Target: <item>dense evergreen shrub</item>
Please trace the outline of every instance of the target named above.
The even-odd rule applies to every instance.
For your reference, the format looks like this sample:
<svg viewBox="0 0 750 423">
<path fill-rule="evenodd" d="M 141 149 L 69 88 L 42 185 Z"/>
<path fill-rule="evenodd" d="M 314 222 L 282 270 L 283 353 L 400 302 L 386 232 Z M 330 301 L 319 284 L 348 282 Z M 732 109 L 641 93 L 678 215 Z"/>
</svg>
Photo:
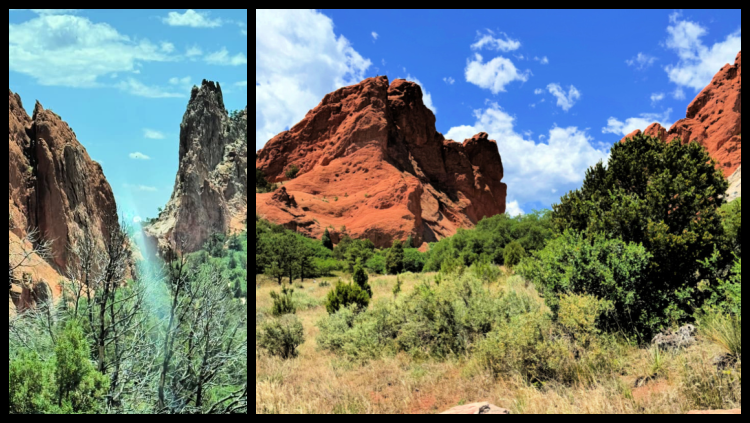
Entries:
<svg viewBox="0 0 750 423">
<path fill-rule="evenodd" d="M 371 298 L 369 294 L 358 285 L 354 283 L 345 284 L 340 281 L 338 281 L 334 289 L 328 293 L 325 303 L 326 309 L 329 314 L 334 314 L 341 309 L 354 305 L 358 311 L 363 311 L 368 307 Z"/>
</svg>

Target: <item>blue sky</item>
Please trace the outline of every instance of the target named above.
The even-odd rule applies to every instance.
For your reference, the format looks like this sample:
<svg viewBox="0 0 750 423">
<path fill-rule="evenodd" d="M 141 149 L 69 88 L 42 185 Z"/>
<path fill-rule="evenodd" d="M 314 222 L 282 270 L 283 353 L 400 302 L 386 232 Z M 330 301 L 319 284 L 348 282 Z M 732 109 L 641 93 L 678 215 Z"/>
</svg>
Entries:
<svg viewBox="0 0 750 423">
<path fill-rule="evenodd" d="M 579 187 L 586 169 L 600 160 L 606 160 L 610 146 L 626 134 L 658 121 L 667 127 L 683 117 L 688 104 L 723 65 L 733 62 L 741 47 L 741 10 L 491 11 L 442 11 L 304 10 L 274 11 L 256 10 L 256 150 L 277 133 L 295 124 L 330 91 L 375 75 L 409 79 L 421 84 L 427 105 L 436 113 L 437 130 L 459 142 L 483 130 L 497 140 L 505 170 L 510 212 L 516 214 L 550 206 L 565 192 Z"/>
<path fill-rule="evenodd" d="M 247 101 L 247 10 L 133 10 L 9 9 L 9 88 L 20 95 L 28 112 L 32 112 L 36 99 L 67 121 L 92 158 L 100 162 L 116 196 L 121 212 L 134 216 L 153 217 L 168 200 L 172 191 L 178 166 L 179 126 L 186 108 L 192 86 L 204 79 L 219 81 L 224 89 L 226 106 L 228 110 L 245 109 Z"/>
</svg>

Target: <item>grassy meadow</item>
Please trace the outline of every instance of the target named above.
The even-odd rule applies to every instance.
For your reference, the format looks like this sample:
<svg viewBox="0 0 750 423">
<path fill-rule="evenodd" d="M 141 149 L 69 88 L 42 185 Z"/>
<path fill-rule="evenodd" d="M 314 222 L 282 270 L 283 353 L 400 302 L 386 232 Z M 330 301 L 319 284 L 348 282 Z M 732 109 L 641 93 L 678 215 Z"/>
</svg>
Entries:
<svg viewBox="0 0 750 423">
<path fill-rule="evenodd" d="M 519 374 L 497 375 L 477 367 L 470 352 L 441 359 L 415 356 L 406 352 L 386 353 L 374 358 L 356 359 L 321 349 L 316 340 L 320 334 L 317 323 L 328 316 L 324 304 L 325 297 L 340 277 L 327 277 L 296 284 L 294 299 L 297 309 L 296 314 L 303 326 L 305 342 L 300 346 L 296 358 L 285 360 L 270 355 L 256 346 L 256 414 L 292 413 L 355 414 L 387 413 L 394 414 L 435 414 L 458 405 L 485 401 L 510 410 L 513 414 L 682 413 L 697 409 L 718 409 L 741 408 L 741 370 L 717 372 L 712 360 L 724 352 L 720 343 L 714 342 L 701 329 L 696 345 L 675 353 L 638 347 L 621 338 L 607 349 L 608 370 L 573 383 L 531 381 Z M 533 286 L 524 282 L 519 276 L 508 276 L 503 272 L 498 280 L 487 284 L 488 291 L 501 295 L 513 294 L 536 300 L 543 310 L 549 312 Z M 278 284 L 259 274 L 256 278 L 256 333 L 260 324 L 270 317 L 271 291 L 280 291 Z M 372 276 L 373 304 L 393 301 L 396 276 Z M 435 280 L 436 273 L 401 274 L 402 290 L 401 297 L 406 296 L 421 284 Z"/>
</svg>

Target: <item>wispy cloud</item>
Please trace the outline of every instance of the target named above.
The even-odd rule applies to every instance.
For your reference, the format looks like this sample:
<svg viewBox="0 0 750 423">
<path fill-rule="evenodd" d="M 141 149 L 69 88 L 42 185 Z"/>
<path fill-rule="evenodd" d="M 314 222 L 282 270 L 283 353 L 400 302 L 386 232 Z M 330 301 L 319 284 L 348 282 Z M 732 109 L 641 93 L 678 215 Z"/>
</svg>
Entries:
<svg viewBox="0 0 750 423">
<path fill-rule="evenodd" d="M 451 77 L 446 77 L 442 79 L 446 84 L 451 85 L 453 85 L 455 83 L 455 79 Z"/>
<path fill-rule="evenodd" d="M 117 88 L 123 91 L 137 96 L 149 98 L 179 98 L 186 97 L 186 95 L 157 86 L 149 86 L 133 78 L 128 78 L 128 80 L 122 81 L 115 85 Z"/>
<path fill-rule="evenodd" d="M 511 39 L 504 33 L 500 33 L 501 38 L 494 38 L 494 31 L 487 30 L 487 34 L 483 34 L 479 31 L 477 31 L 478 40 L 470 46 L 472 50 L 481 50 L 485 48 L 498 51 L 508 52 L 516 50 L 521 47 L 520 41 Z"/>
<path fill-rule="evenodd" d="M 155 187 L 142 185 L 136 185 L 125 183 L 124 182 L 123 187 L 129 189 L 136 191 L 145 192 L 156 192 L 159 190 Z"/>
<path fill-rule="evenodd" d="M 373 31 L 371 34 L 371 35 L 373 39 L 373 41 L 377 41 L 377 40 L 379 36 L 379 34 L 378 33 Z"/>
<path fill-rule="evenodd" d="M 146 128 L 144 129 L 143 130 L 144 134 L 144 138 L 151 139 L 160 140 L 165 138 L 165 136 L 162 132 Z"/>
<path fill-rule="evenodd" d="M 636 56 L 628 60 L 625 61 L 628 66 L 634 67 L 638 70 L 644 70 L 652 65 L 658 60 L 656 57 L 652 56 L 639 52 Z"/>
<path fill-rule="evenodd" d="M 134 160 L 149 160 L 152 159 L 148 156 L 140 152 L 129 153 L 129 157 Z"/>
<path fill-rule="evenodd" d="M 650 98 L 652 106 L 655 107 L 660 101 L 664 100 L 665 96 L 665 94 L 663 93 L 653 93 Z"/>
<path fill-rule="evenodd" d="M 95 23 L 84 17 L 69 15 L 56 15 L 44 14 L 18 24 L 9 24 L 9 71 L 21 73 L 33 77 L 40 85 L 76 87 L 98 87 L 107 86 L 99 80 L 104 77 L 112 77 L 121 73 L 133 74 L 138 72 L 144 62 L 163 62 L 175 60 L 165 49 L 169 49 L 168 44 L 157 44 L 145 39 L 134 40 L 106 23 Z"/>
<path fill-rule="evenodd" d="M 234 66 L 247 65 L 247 57 L 243 53 L 239 53 L 233 56 L 229 52 L 226 48 L 222 48 L 222 49 L 216 52 L 210 54 L 205 57 L 206 62 L 210 64 L 216 65 L 229 66 Z"/>
</svg>

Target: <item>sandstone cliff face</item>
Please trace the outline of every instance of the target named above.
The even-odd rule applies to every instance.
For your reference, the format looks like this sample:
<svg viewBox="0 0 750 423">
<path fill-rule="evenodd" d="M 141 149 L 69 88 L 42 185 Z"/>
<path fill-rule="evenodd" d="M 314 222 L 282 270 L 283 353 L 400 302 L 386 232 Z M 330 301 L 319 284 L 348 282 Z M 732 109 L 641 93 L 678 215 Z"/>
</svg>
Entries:
<svg viewBox="0 0 750 423">
<path fill-rule="evenodd" d="M 435 128 L 435 116 L 423 104 L 421 87 L 403 80 L 388 81 L 387 77 L 377 77 L 330 93 L 293 128 L 274 137 L 258 154 L 256 168 L 262 170 L 270 182 L 283 182 L 282 192 L 256 195 L 256 213 L 269 220 L 313 237 L 320 237 L 327 228 L 335 243 L 342 236 L 344 227 L 351 237 L 371 239 L 378 247 L 389 246 L 394 239 L 404 240 L 411 235 L 417 243 L 432 242 L 455 233 L 457 229 L 471 227 L 484 217 L 504 213 L 507 187 L 502 183 L 503 167 L 496 143 L 483 132 L 461 143 L 445 139 Z M 290 181 L 285 180 L 284 171 L 293 164 L 300 168 L 299 177 Z"/>
<path fill-rule="evenodd" d="M 668 141 L 679 138 L 684 142 L 696 141 L 708 148 L 709 154 L 718 162 L 717 166 L 722 169 L 726 177 L 733 175 L 741 165 L 741 52 L 737 55 L 735 65 L 727 65 L 716 74 L 711 84 L 704 89 L 693 101 L 688 107 L 686 118 L 675 123 L 668 131 L 656 122 L 645 130 L 646 134 Z M 642 132 L 638 130 L 624 138 L 630 138 Z"/>
<path fill-rule="evenodd" d="M 61 270 L 67 268 L 70 257 L 69 246 L 82 237 L 89 237 L 103 244 L 106 222 L 113 217 L 117 220 L 116 205 L 114 196 L 100 165 L 92 160 L 69 126 L 59 116 L 36 103 L 32 119 L 28 117 L 22 106 L 20 97 L 9 91 L 9 209 L 17 236 L 23 236 L 27 228 L 38 228 L 41 235 L 52 242 L 52 261 Z"/>
<path fill-rule="evenodd" d="M 100 165 L 92 160 L 71 129 L 60 117 L 37 103 L 30 119 L 22 105 L 20 97 L 9 90 L 9 227 L 9 240 L 11 244 L 19 242 L 30 229 L 37 229 L 43 239 L 52 242 L 51 255 L 45 264 L 40 257 L 33 257 L 47 283 L 56 286 L 60 274 L 64 274 L 68 267 L 76 264 L 69 247 L 85 237 L 93 240 L 95 245 L 104 246 L 106 226 L 113 218 L 117 222 L 117 211 L 114 196 Z M 20 280 L 23 275 L 13 275 Z"/>
<path fill-rule="evenodd" d="M 217 84 L 204 80 L 200 88 L 194 87 L 180 129 L 179 168 L 172 197 L 155 223 L 146 228 L 146 234 L 158 240 L 160 247 L 170 246 L 188 252 L 200 249 L 208 238 L 215 233 L 226 233 L 233 229 L 238 229 L 246 218 L 247 208 L 247 109 L 231 117 L 225 109 L 221 87 Z"/>
</svg>

